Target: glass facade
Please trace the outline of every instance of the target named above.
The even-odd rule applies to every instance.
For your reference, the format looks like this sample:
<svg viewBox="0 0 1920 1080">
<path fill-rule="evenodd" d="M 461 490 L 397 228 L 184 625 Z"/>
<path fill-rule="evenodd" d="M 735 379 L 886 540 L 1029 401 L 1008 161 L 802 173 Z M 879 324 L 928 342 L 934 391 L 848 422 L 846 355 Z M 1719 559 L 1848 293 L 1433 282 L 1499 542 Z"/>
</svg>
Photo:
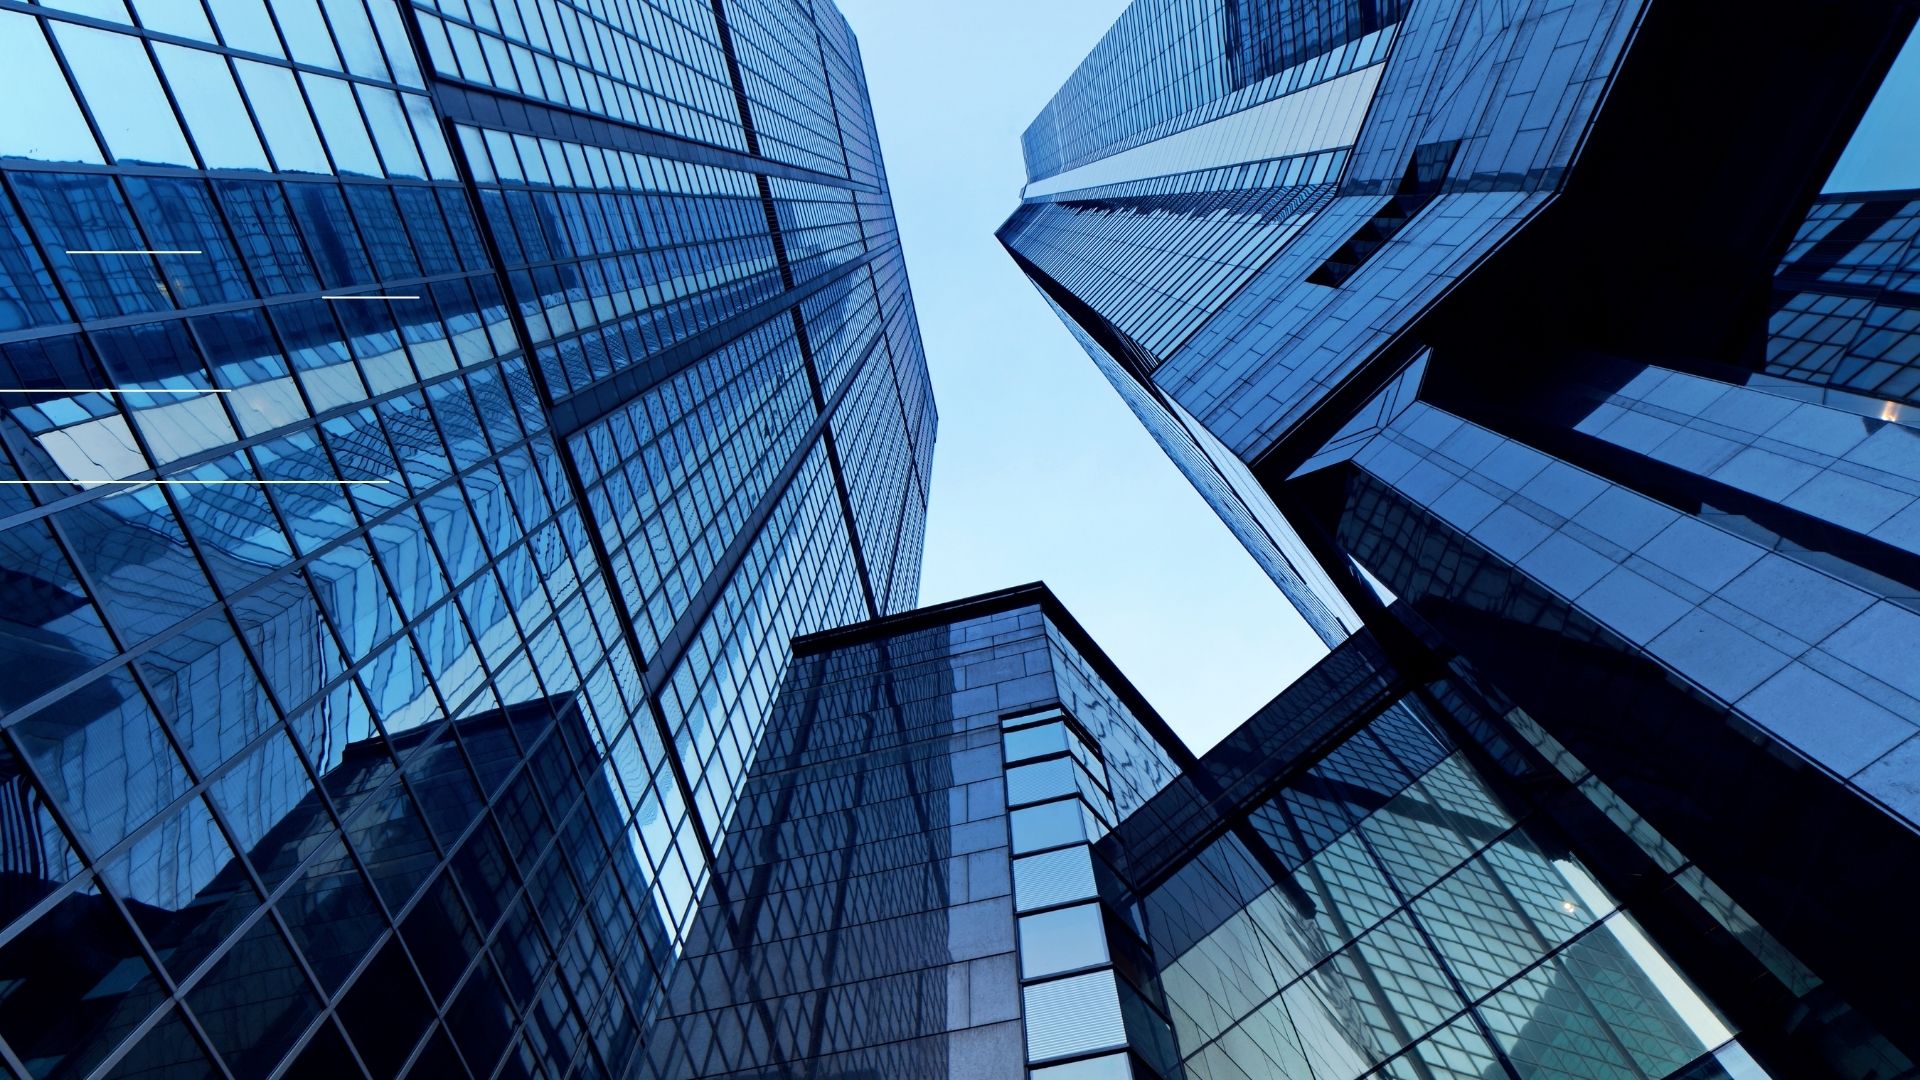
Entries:
<svg viewBox="0 0 1920 1080">
<path fill-rule="evenodd" d="M 1143 944 L 1101 905 L 1091 845 L 1174 778 L 1188 754 L 1044 587 L 1028 586 L 801 638 L 741 794 L 740 807 L 648 1044 L 648 1075 L 667 1077 L 818 1075 L 957 1078 L 1020 1076 L 1026 1064 L 1124 1052 L 1150 1013 L 1131 979 L 1141 971 Z"/>
<path fill-rule="evenodd" d="M 792 636 L 908 608 L 915 600 L 935 415 L 855 42 L 832 5 L 801 0 L 65 0 L 0 9 L 0 541 L 0 1063 L 24 1076 L 540 1076 L 633 1074 L 760 744 Z"/>
<path fill-rule="evenodd" d="M 1440 748 L 1468 749 L 1499 733 L 1603 791 L 1590 810 L 1666 847 L 1637 873 L 1668 875 L 1661 899 L 1637 900 L 1592 838 L 1561 840 L 1624 915 L 1577 898 L 1585 923 L 1562 934 L 1541 921 L 1508 990 L 1474 982 L 1488 962 L 1422 898 L 1433 881 L 1491 860 L 1513 868 L 1510 895 L 1561 885 L 1562 866 L 1474 843 L 1431 880 L 1405 881 L 1387 853 L 1342 866 L 1393 901 L 1363 916 L 1314 899 L 1308 926 L 1258 931 L 1304 954 L 1266 965 L 1293 1047 L 1241 1054 L 1250 1012 L 1209 1005 L 1201 1071 L 1313 1069 L 1312 1075 L 1667 1075 L 1713 1042 L 1667 1037 L 1652 1012 L 1547 1020 L 1586 1048 L 1540 1057 L 1499 995 L 1557 1001 L 1604 967 L 1631 998 L 1672 983 L 1634 941 L 1663 950 L 1769 1075 L 1860 1078 L 1902 1075 L 1920 1061 L 1913 988 L 1887 972 L 1920 961 L 1893 897 L 1912 882 L 1920 784 L 1920 486 L 1920 331 L 1913 282 L 1920 172 L 1906 117 L 1920 72 L 1912 9 L 1880 6 L 1809 24 L 1790 15 L 1610 0 L 1538 3 L 1137 0 L 1026 131 L 1027 186 L 999 238 L 1154 436 L 1338 655 L 1364 627 L 1396 670 L 1459 661 L 1500 706 L 1469 736 L 1422 718 Z M 1524 808 L 1501 795 L 1502 817 L 1438 809 L 1488 837 L 1512 828 L 1542 844 Z M 1420 931 L 1401 951 L 1362 962 L 1342 919 L 1358 934 Z M 1218 859 L 1302 869 L 1239 831 Z M 1439 989 L 1365 986 L 1368 963 Z M 1183 812 L 1204 821 L 1238 802 L 1195 796 Z M 1369 795 L 1408 802 L 1419 785 Z M 1698 950 L 1701 937 L 1743 946 Z"/>
<path fill-rule="evenodd" d="M 1569 809 L 1603 800 L 1589 776 L 1553 773 L 1539 747 L 1484 739 L 1485 702 L 1456 677 L 1410 684 L 1365 635 L 1351 640 L 1195 767 L 1188 777 L 1098 845 L 1129 883 L 1122 908 L 1144 928 L 1184 1077 L 1757 1077 L 1763 1074 L 1722 1018 L 1648 935 L 1635 910 L 1597 881 L 1584 849 L 1608 850 L 1597 831 L 1568 832 Z M 1254 785 L 1205 783 L 1245 769 L 1250 745 L 1265 741 L 1274 749 Z M 1197 792 L 1230 791 L 1192 814 Z M 1625 839 L 1636 824 L 1623 818 L 1610 839 Z"/>
</svg>

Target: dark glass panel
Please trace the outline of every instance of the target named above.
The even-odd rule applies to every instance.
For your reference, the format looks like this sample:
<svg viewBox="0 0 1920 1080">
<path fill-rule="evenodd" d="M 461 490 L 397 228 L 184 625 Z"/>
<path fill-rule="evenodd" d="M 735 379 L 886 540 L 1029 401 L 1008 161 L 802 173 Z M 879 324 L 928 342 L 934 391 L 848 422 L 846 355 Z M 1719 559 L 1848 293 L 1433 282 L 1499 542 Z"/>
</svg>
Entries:
<svg viewBox="0 0 1920 1080">
<path fill-rule="evenodd" d="M 338 1015 L 372 1076 L 380 1080 L 393 1077 L 407 1060 L 433 1017 L 433 1009 L 396 938 L 388 940 L 339 1003 Z"/>
<path fill-rule="evenodd" d="M 319 1006 L 310 983 L 272 920 L 262 916 L 187 994 L 187 1002 L 209 1039 L 237 1075 L 263 1075 L 277 1063 L 316 1015 Z"/>
</svg>

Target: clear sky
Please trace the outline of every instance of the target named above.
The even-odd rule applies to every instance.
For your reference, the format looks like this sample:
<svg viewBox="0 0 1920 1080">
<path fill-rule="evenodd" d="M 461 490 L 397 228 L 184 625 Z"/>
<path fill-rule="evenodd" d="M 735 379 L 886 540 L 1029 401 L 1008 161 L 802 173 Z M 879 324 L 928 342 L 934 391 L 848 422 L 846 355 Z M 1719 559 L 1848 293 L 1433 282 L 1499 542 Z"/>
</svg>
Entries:
<svg viewBox="0 0 1920 1080">
<path fill-rule="evenodd" d="M 1910 187 L 1920 184 L 1920 110 L 1914 106 L 1920 101 L 1920 30 L 1914 32 L 1902 48 L 1826 185 L 1826 191 L 1874 191 Z"/>
<path fill-rule="evenodd" d="M 1037 579 L 1047 582 L 1123 671 L 1197 752 L 1211 746 L 1325 653 L 1321 644 L 1147 434 L 991 235 L 1017 204 L 1022 182 L 1019 134 L 1126 5 L 1123 0 L 970 0 L 960 5 L 907 0 L 836 0 L 859 37 L 940 414 L 921 601 L 930 604 Z"/>
</svg>

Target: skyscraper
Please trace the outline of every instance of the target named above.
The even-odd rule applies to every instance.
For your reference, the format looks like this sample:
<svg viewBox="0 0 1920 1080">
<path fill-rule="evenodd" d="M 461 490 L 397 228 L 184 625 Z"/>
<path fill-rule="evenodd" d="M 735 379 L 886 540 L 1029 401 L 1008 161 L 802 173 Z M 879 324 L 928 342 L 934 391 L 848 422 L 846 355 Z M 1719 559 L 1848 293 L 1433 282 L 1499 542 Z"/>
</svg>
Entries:
<svg viewBox="0 0 1920 1080">
<path fill-rule="evenodd" d="M 1763 1063 L 1779 1075 L 1902 1076 L 1920 1057 L 1910 970 L 1920 951 L 1900 912 L 1920 864 L 1920 601 L 1920 334 L 1914 278 L 1920 175 L 1909 121 L 1920 70 L 1914 4 L 1834 4 L 1806 13 L 1627 0 L 1504 3 L 1137 0 L 1027 130 L 1025 197 L 999 236 L 1144 423 L 1332 647 L 1364 629 L 1397 670 L 1453 669 L 1495 702 L 1484 736 L 1545 753 L 1602 816 L 1665 845 L 1644 871 L 1673 874 L 1663 947 L 1685 926 L 1747 948 L 1685 965 Z"/>
<path fill-rule="evenodd" d="M 721 857 L 649 1045 L 650 1075 L 666 1078 L 739 1076 L 1016 1077 L 1028 1062 L 1077 1057 L 1127 1043 L 1125 1016 L 1140 1008 L 1139 971 L 1120 972 L 1135 957 L 1109 950 L 1090 845 L 1174 777 L 1188 752 L 1043 586 L 1023 586 L 802 638 L 742 795 L 740 816 Z"/>
<path fill-rule="evenodd" d="M 0 10 L 0 596 L 0 1062 L 28 1076 L 628 1075 L 737 805 L 793 636 L 914 604 L 935 416 L 855 41 L 833 6 L 804 0 L 134 0 Z"/>
</svg>

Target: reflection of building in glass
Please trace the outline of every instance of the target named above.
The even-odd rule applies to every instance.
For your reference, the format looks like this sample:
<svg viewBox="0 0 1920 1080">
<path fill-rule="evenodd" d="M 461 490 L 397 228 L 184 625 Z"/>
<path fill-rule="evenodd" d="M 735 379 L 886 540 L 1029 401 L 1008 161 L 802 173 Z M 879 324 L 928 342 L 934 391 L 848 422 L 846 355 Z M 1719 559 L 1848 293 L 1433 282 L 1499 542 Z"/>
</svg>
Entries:
<svg viewBox="0 0 1920 1080">
<path fill-rule="evenodd" d="M 0 11 L 0 98 L 13 104 L 0 129 L 0 389 L 0 472 L 0 1067 L 32 1075 L 445 1075 L 629 1073 L 726 831 L 794 635 L 904 609 L 915 600 L 935 416 L 855 43 L 832 5 L 796 0 L 669 2 L 311 0 L 116 2 Z"/>
<path fill-rule="evenodd" d="M 642 852 L 604 847 L 624 830 L 611 776 L 595 769 L 584 719 L 571 700 L 535 701 L 458 721 L 435 737 L 425 728 L 349 744 L 320 785 L 327 799 L 306 786 L 289 747 L 264 756 L 250 781 L 253 794 L 302 789 L 307 794 L 274 821 L 250 805 L 228 815 L 261 823 L 245 858 L 212 863 L 213 843 L 155 844 L 153 858 L 128 866 L 120 883 L 125 910 L 165 962 L 190 969 L 211 955 L 259 908 L 249 866 L 263 883 L 289 882 L 268 915 L 258 918 L 196 986 L 189 1002 L 203 1031 L 239 1061 L 239 1071 L 270 1065 L 288 1037 L 286 1018 L 312 1008 L 304 972 L 335 989 L 370 955 L 382 976 L 338 1005 L 370 1068 L 414 1045 L 432 1020 L 433 1005 L 400 977 L 408 956 L 441 995 L 473 964 L 479 970 L 447 1009 L 446 1024 L 467 1060 L 498 1061 L 517 1011 L 532 1005 L 537 972 L 556 971 L 554 991 L 591 1004 L 612 990 L 591 972 L 612 973 L 628 1000 L 650 1008 L 660 973 L 672 960 L 672 941 L 648 895 Z M 131 1031 L 152 1011 L 156 995 L 151 978 L 130 978 L 143 967 L 130 937 L 112 934 L 111 901 L 92 891 L 67 894 L 46 917 L 74 935 L 51 955 L 22 955 L 7 976 L 19 984 L 10 1002 L 24 1036 L 12 1044 L 24 1061 L 37 1061 L 84 1029 L 108 1033 Z M 117 1067 L 119 1076 L 158 1076 L 193 1060 L 190 1042 L 142 1039 Z M 535 867 L 550 859 L 591 889 L 520 894 L 516 866 Z M 554 1046 L 535 1038 L 518 1052 L 524 1061 L 564 1066 Z M 418 894 L 414 907 L 390 933 L 375 896 L 392 904 Z M 466 837 L 444 870 L 428 831 L 439 837 Z M 571 828 L 556 832 L 544 808 L 578 803 Z M 512 929 L 487 943 L 478 928 L 497 922 Z M 185 897 L 175 882 L 205 881 Z M 419 806 L 426 830 L 403 807 Z"/>
<path fill-rule="evenodd" d="M 1912 4 L 1838 5 L 1813 21 L 1782 11 L 1602 0 L 1538 3 L 1139 0 L 1124 13 L 1027 131 L 1024 199 L 999 236 L 1154 436 L 1333 648 L 1364 628 L 1394 668 L 1419 672 L 1445 662 L 1500 702 L 1470 742 L 1533 747 L 1581 796 L 1547 808 L 1606 892 L 1621 899 L 1775 1076 L 1905 1076 L 1920 1059 L 1920 995 L 1903 973 L 1920 963 L 1920 936 L 1893 932 L 1920 874 L 1920 679 L 1920 432 L 1920 297 L 1914 283 L 1920 173 L 1909 123 L 1920 58 Z M 1464 984 L 1447 992 L 1474 1004 L 1466 1034 L 1509 1056 L 1498 1005 Z M 1657 1075 L 1655 1024 L 1605 1075 Z M 1351 980 L 1325 1007 L 1365 1019 L 1374 991 Z M 1357 1061 L 1407 1041 L 1369 1018 Z M 1539 1076 L 1546 1063 L 1512 1058 L 1487 1075 Z M 1572 1000 L 1544 973 L 1539 1000 Z"/>
</svg>

